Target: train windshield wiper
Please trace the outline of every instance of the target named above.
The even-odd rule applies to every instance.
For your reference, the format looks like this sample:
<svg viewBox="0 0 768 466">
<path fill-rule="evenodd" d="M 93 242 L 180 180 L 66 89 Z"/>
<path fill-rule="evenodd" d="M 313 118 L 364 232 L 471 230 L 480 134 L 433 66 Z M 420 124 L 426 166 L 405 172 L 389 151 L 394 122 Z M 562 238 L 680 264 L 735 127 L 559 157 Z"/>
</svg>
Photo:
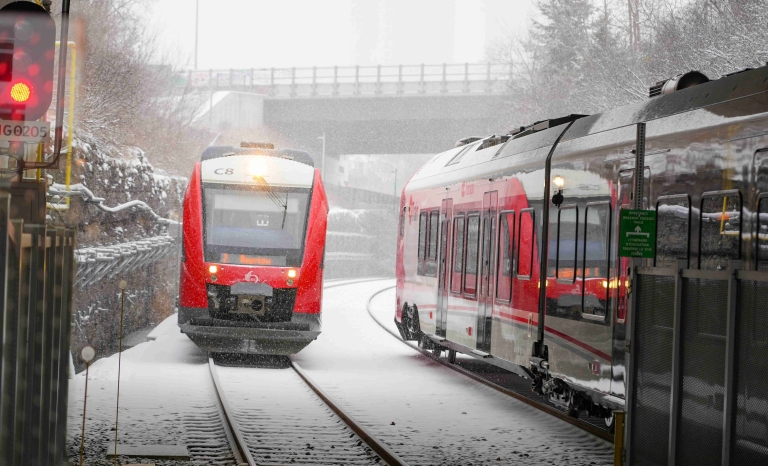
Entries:
<svg viewBox="0 0 768 466">
<path fill-rule="evenodd" d="M 267 194 L 268 198 L 273 201 L 273 203 L 283 210 L 283 217 L 281 227 L 281 229 L 284 229 L 286 217 L 287 215 L 288 199 L 289 194 L 287 192 L 284 200 L 276 193 L 266 180 L 262 177 L 258 176 L 254 178 L 256 182 L 257 189 Z"/>
</svg>

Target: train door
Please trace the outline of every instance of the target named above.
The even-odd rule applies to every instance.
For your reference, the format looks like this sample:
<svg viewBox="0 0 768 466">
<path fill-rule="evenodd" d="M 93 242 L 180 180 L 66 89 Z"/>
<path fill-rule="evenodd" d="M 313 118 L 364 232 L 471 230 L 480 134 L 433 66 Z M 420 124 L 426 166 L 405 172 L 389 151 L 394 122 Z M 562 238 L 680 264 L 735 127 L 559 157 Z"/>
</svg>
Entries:
<svg viewBox="0 0 768 466">
<path fill-rule="evenodd" d="M 450 264 L 449 255 L 449 249 L 448 245 L 452 243 L 450 238 L 452 217 L 452 199 L 445 199 L 442 203 L 440 214 L 440 248 L 439 257 L 437 309 L 436 328 L 436 335 L 446 337 L 449 276 L 447 264 Z"/>
<path fill-rule="evenodd" d="M 498 191 L 484 193 L 483 201 L 481 243 L 482 248 L 481 257 L 480 283 L 478 294 L 478 304 L 477 349 L 486 352 L 490 351 L 493 304 L 495 285 L 495 251 L 496 227 L 498 203 Z"/>
</svg>

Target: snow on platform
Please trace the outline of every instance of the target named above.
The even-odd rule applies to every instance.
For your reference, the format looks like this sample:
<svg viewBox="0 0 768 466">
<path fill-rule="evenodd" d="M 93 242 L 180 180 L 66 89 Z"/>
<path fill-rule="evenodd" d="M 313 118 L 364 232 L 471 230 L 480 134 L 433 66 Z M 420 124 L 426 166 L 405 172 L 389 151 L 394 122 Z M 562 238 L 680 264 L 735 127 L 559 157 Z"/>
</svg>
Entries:
<svg viewBox="0 0 768 466">
<path fill-rule="evenodd" d="M 411 465 L 480 465 L 484 464 L 523 465 L 608 465 L 612 463 L 612 445 L 575 427 L 475 381 L 437 363 L 394 338 L 374 321 L 366 311 L 366 299 L 385 286 L 395 284 L 393 280 L 357 284 L 329 289 L 324 292 L 323 334 L 294 358 L 342 409 L 346 409 Z M 378 312 L 391 314 L 384 322 L 394 319 L 394 292 L 383 293 L 372 302 Z"/>
<path fill-rule="evenodd" d="M 196 347 L 185 335 L 181 334 L 176 324 L 177 315 L 173 315 L 160 324 L 151 334 L 155 339 L 124 351 L 122 357 L 119 421 L 119 442 L 121 446 L 174 445 L 185 446 L 193 462 L 172 462 L 176 465 L 192 464 L 235 465 L 234 460 L 222 426 L 208 367 L 207 354 Z M 86 435 L 86 458 L 89 465 L 112 465 L 114 461 L 106 459 L 107 449 L 114 441 L 118 354 L 97 361 L 91 366 L 88 388 Z M 80 372 L 70 382 L 67 451 L 72 464 L 79 464 L 85 372 Z"/>
</svg>

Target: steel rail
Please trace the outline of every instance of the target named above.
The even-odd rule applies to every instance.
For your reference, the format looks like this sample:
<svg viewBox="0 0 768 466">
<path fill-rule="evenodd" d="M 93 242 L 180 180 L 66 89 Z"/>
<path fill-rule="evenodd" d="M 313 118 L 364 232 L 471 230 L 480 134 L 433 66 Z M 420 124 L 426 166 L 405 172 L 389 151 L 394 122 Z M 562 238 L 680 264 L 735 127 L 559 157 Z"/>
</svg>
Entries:
<svg viewBox="0 0 768 466">
<path fill-rule="evenodd" d="M 241 465 L 254 466 L 258 466 L 247 447 L 245 440 L 242 434 L 238 423 L 231 411 L 224 396 L 213 358 L 209 356 L 209 366 L 221 412 L 223 416 L 225 430 L 237 462 Z"/>
<path fill-rule="evenodd" d="M 615 441 L 613 436 L 607 431 L 591 424 L 570 416 L 554 407 L 543 404 L 521 394 L 486 379 L 468 370 L 451 363 L 436 356 L 429 351 L 419 347 L 408 344 L 406 341 L 402 340 L 401 336 L 385 326 L 381 321 L 375 317 L 371 310 L 371 302 L 378 295 L 395 287 L 394 285 L 390 285 L 376 292 L 370 296 L 366 304 L 366 309 L 370 317 L 380 326 L 392 336 L 407 346 L 422 353 L 423 355 L 472 379 L 511 397 L 521 401 L 544 412 L 575 426 L 602 439 L 611 442 Z"/>
<path fill-rule="evenodd" d="M 342 408 L 331 399 L 325 391 L 320 388 L 298 364 L 292 360 L 291 363 L 293 368 L 298 374 L 307 384 L 323 401 L 340 418 L 378 455 L 390 466 L 407 466 L 409 465 L 383 442 L 379 440 L 355 418 L 350 414 L 346 413 Z"/>
</svg>

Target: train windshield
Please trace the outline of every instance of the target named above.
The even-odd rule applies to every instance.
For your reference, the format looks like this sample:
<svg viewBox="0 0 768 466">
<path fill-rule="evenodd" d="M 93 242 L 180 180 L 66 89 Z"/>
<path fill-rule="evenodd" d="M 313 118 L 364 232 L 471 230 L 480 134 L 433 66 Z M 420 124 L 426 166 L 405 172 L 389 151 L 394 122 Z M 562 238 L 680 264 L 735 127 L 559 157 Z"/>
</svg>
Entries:
<svg viewBox="0 0 768 466">
<path fill-rule="evenodd" d="M 303 247 L 307 221 L 310 189 L 263 187 L 249 187 L 216 185 L 204 187 L 204 225 L 205 261 L 246 265 L 284 266 L 299 267 L 303 257 Z"/>
</svg>

